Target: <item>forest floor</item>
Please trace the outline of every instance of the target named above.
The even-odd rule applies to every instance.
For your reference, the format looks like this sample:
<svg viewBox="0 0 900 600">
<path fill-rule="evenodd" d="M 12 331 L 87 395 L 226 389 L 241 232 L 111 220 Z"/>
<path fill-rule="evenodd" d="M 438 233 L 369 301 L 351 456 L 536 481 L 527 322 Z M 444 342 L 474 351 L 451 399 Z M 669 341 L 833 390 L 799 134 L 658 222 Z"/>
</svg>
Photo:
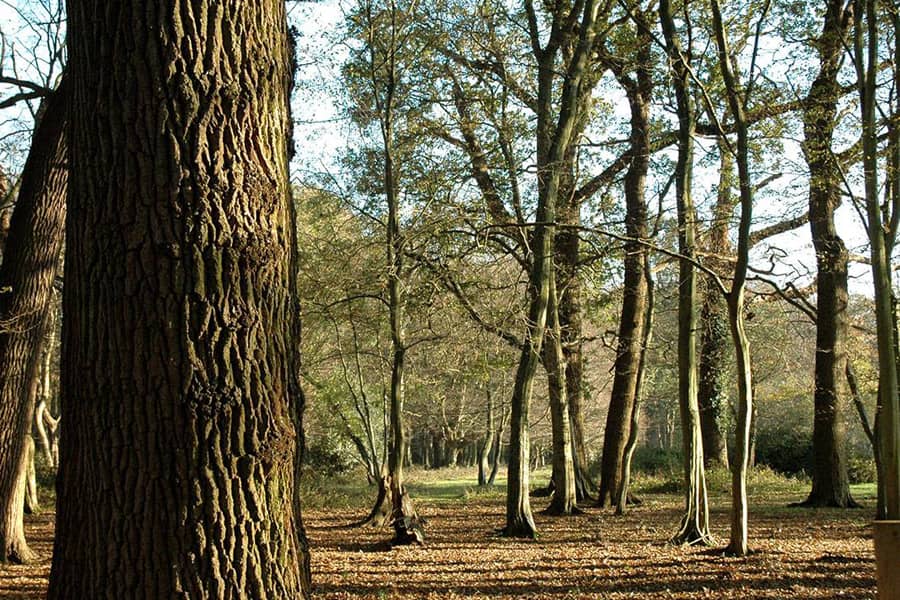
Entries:
<svg viewBox="0 0 900 600">
<path fill-rule="evenodd" d="M 740 559 L 723 557 L 718 550 L 728 541 L 728 500 L 721 482 L 711 481 L 711 525 L 718 544 L 712 548 L 667 546 L 665 540 L 676 530 L 680 515 L 680 498 L 667 480 L 643 479 L 638 487 L 644 504 L 633 507 L 625 517 L 616 517 L 608 510 L 588 508 L 580 516 L 551 517 L 538 514 L 547 498 L 532 498 L 539 533 L 538 540 L 511 540 L 496 536 L 505 514 L 502 486 L 486 492 L 476 490 L 470 470 L 411 473 L 411 487 L 419 513 L 427 519 L 426 546 L 389 548 L 389 531 L 351 526 L 366 514 L 368 490 L 339 485 L 326 493 L 314 488 L 304 516 L 311 545 L 315 599 L 370 598 L 374 599 L 535 598 L 573 599 L 584 598 L 874 598 L 874 565 L 871 536 L 872 486 L 853 488 L 864 509 L 848 510 L 787 508 L 787 504 L 803 499 L 803 484 L 763 478 L 752 483 L 750 529 L 753 555 Z M 52 548 L 53 514 L 50 510 L 26 518 L 29 541 L 42 559 L 28 566 L 0 566 L 0 599 L 35 599 L 44 597 Z"/>
</svg>

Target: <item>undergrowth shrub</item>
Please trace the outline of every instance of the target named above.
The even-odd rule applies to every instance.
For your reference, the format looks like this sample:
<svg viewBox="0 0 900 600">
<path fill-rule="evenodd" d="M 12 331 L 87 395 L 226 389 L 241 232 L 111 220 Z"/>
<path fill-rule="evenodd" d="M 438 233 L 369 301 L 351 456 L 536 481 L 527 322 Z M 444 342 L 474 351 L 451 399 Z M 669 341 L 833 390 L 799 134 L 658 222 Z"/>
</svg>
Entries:
<svg viewBox="0 0 900 600">
<path fill-rule="evenodd" d="M 756 464 L 764 465 L 781 474 L 796 476 L 810 474 L 813 463 L 813 456 L 810 431 L 793 427 L 764 428 L 757 432 L 756 445 Z"/>
<path fill-rule="evenodd" d="M 874 459 L 870 457 L 852 456 L 848 460 L 848 475 L 851 484 L 874 483 L 877 479 L 877 469 Z"/>
</svg>

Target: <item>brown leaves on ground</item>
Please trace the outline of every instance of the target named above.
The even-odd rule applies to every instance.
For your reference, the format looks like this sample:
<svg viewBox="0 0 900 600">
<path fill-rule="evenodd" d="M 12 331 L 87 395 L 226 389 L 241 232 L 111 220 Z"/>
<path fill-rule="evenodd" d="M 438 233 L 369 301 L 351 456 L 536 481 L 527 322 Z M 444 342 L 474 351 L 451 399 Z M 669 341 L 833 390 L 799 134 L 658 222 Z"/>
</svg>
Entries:
<svg viewBox="0 0 900 600">
<path fill-rule="evenodd" d="M 503 523 L 504 507 L 502 498 L 481 498 L 438 503 L 419 502 L 419 512 L 429 520 L 426 546 L 387 548 L 390 530 L 348 527 L 362 515 L 353 511 L 307 511 L 305 517 L 313 552 L 312 561 L 316 599 L 572 598 L 874 598 L 874 570 L 869 510 L 805 510 L 767 506 L 751 512 L 751 540 L 756 553 L 745 559 L 726 558 L 707 548 L 670 547 L 663 542 L 675 530 L 680 515 L 675 497 L 651 497 L 623 518 L 594 508 L 572 518 L 536 515 L 540 536 L 535 542 L 497 538 L 496 531 Z M 0 598 L 35 599 L 44 597 L 52 547 L 52 512 L 27 518 L 29 541 L 43 559 L 34 565 L 0 565 Z M 727 537 L 727 511 L 716 511 L 712 516 L 716 535 L 724 547 Z"/>
<path fill-rule="evenodd" d="M 875 598 L 874 563 L 868 510 L 816 510 L 773 508 L 752 516 L 751 539 L 755 553 L 744 559 L 723 557 L 717 549 L 666 546 L 665 541 L 677 528 L 679 512 L 675 497 L 650 498 L 623 518 L 595 508 L 573 517 L 536 516 L 539 532 L 536 542 L 499 538 L 495 531 L 504 523 L 503 499 L 481 499 L 435 504 L 420 503 L 420 513 L 429 520 L 426 546 L 385 549 L 389 531 L 346 527 L 360 515 L 345 511 L 330 515 L 319 512 L 309 515 L 308 530 L 312 546 L 316 598 L 330 599 L 574 598 Z M 712 516 L 715 533 L 723 548 L 727 541 L 728 511 L 717 511 Z"/>
<path fill-rule="evenodd" d="M 22 600 L 42 599 L 46 597 L 46 591 L 50 568 L 50 560 L 52 552 L 54 525 L 54 513 L 50 511 L 45 511 L 38 514 L 25 516 L 26 536 L 29 546 L 38 555 L 39 559 L 31 564 L 23 565 L 0 564 L 0 598 Z"/>
</svg>

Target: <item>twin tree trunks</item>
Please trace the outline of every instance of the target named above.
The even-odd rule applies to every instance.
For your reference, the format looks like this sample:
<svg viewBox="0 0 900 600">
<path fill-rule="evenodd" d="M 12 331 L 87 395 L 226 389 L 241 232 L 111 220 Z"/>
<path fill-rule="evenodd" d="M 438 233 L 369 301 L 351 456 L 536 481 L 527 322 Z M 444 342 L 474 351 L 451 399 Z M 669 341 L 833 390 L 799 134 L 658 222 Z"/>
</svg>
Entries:
<svg viewBox="0 0 900 600">
<path fill-rule="evenodd" d="M 61 411 L 66 430 L 60 447 L 57 528 L 48 598 L 295 598 L 308 596 L 308 556 L 297 499 L 296 454 L 302 399 L 298 382 L 298 317 L 294 300 L 294 218 L 288 182 L 290 52 L 284 2 L 272 0 L 201 3 L 124 0 L 114 3 L 73 0 L 68 5 L 71 167 L 65 274 Z"/>
</svg>

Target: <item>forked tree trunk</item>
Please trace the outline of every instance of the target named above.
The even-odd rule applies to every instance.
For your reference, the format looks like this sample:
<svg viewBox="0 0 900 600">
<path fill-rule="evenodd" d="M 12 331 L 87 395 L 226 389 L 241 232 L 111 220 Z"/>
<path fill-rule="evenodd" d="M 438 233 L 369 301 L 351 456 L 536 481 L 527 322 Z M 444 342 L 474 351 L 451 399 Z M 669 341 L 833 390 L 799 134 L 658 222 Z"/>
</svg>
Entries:
<svg viewBox="0 0 900 600">
<path fill-rule="evenodd" d="M 0 274 L 0 319 L 3 328 L 0 334 L 0 545 L 0 561 L 25 562 L 34 557 L 25 540 L 23 524 L 24 483 L 26 478 L 25 441 L 29 435 L 34 409 L 34 389 L 40 357 L 40 344 L 43 334 L 59 255 L 63 240 L 67 178 L 67 157 L 65 135 L 67 103 L 67 84 L 63 84 L 44 101 L 23 172 L 17 203 L 12 217 Z"/>
<path fill-rule="evenodd" d="M 850 494 L 844 435 L 843 415 L 846 404 L 845 379 L 847 367 L 846 340 L 848 329 L 848 252 L 836 229 L 835 212 L 842 200 L 842 175 L 832 148 L 837 118 L 837 106 L 841 93 L 838 77 L 844 51 L 843 41 L 850 24 L 849 14 L 844 14 L 844 0 L 830 0 L 827 5 L 824 27 L 817 45 L 820 63 L 820 70 L 808 93 L 804 109 L 804 153 L 810 171 L 809 218 L 817 264 L 816 350 L 815 367 L 812 490 L 803 505 L 844 507 L 858 506 Z"/>
<path fill-rule="evenodd" d="M 308 597 L 308 562 L 300 518 L 296 461 L 303 400 L 296 383 L 297 307 L 293 289 L 296 251 L 288 174 L 290 55 L 284 2 L 269 0 L 212 5 L 157 2 L 126 0 L 109 5 L 72 0 L 68 5 L 72 161 L 66 247 L 61 410 L 65 431 L 61 445 L 55 544 L 48 596 L 51 600 L 97 598 L 246 598 L 256 600 Z"/>
<path fill-rule="evenodd" d="M 681 418 L 684 477 L 685 511 L 678 531 L 670 542 L 681 544 L 708 544 L 710 540 L 708 507 L 697 391 L 696 327 L 697 323 L 696 296 L 696 275 L 692 262 L 696 252 L 696 213 L 691 194 L 693 153 L 693 140 L 696 118 L 691 95 L 689 67 L 679 42 L 669 0 L 660 0 L 659 13 L 675 88 L 679 124 L 678 149 L 675 178 L 679 232 L 679 252 L 686 258 L 679 262 L 678 340 L 679 404 Z"/>
<path fill-rule="evenodd" d="M 531 32 L 538 68 L 537 154 L 538 158 L 538 192 L 537 221 L 532 246 L 533 257 L 529 283 L 529 308 L 527 325 L 515 379 L 511 403 L 512 415 L 507 491 L 506 524 L 503 533 L 511 537 L 535 537 L 536 531 L 529 500 L 529 453 L 528 416 L 536 369 L 540 359 L 547 318 L 550 282 L 554 276 L 553 253 L 556 215 L 561 179 L 561 168 L 576 121 L 580 87 L 592 49 L 599 4 L 591 0 L 585 0 L 583 14 L 566 15 L 562 10 L 553 15 L 555 29 L 563 26 L 563 20 L 582 23 L 577 43 L 568 65 L 560 97 L 558 119 L 553 116 L 554 84 L 557 73 L 556 60 L 560 39 L 551 40 L 547 48 L 541 49 L 536 30 Z"/>
</svg>

